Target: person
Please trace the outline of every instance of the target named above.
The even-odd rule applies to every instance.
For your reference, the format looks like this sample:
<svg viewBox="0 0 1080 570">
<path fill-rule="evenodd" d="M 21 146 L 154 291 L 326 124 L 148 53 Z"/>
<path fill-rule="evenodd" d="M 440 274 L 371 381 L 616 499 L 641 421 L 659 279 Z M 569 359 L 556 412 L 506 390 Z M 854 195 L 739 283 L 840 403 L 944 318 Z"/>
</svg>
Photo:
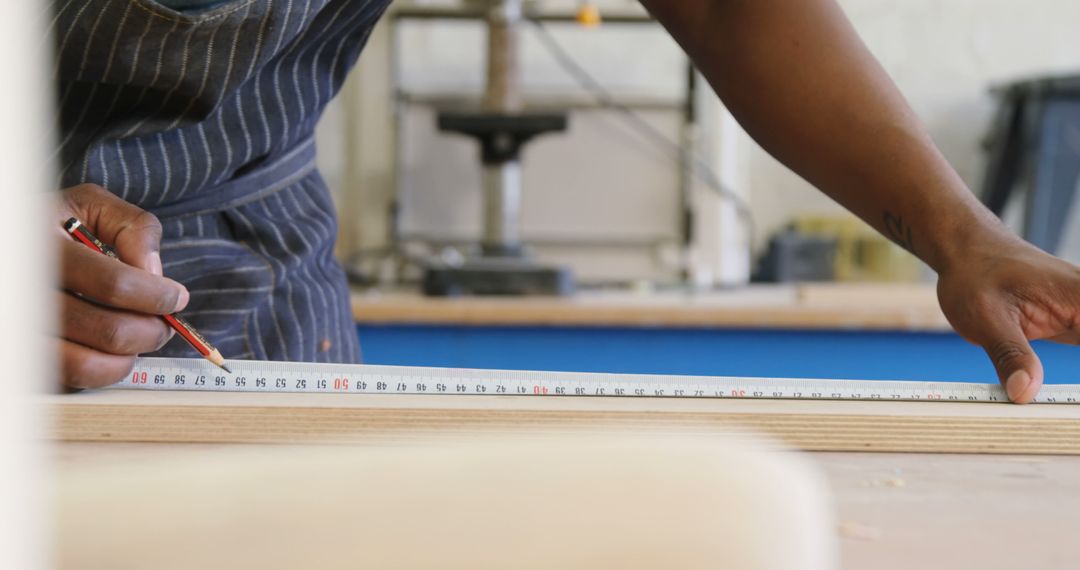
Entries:
<svg viewBox="0 0 1080 570">
<path fill-rule="evenodd" d="M 229 358 L 355 362 L 359 357 L 345 277 L 332 255 L 337 223 L 327 189 L 314 165 L 313 130 L 323 108 L 340 87 L 388 0 L 56 0 L 53 24 L 60 126 L 57 156 L 63 190 L 56 209 L 60 270 L 61 329 L 57 341 L 66 386 L 100 387 L 126 376 L 136 354 L 191 355 L 155 315 L 180 310 Z M 1031 338 L 1080 343 L 1080 269 L 1019 240 L 981 205 L 942 156 L 886 73 L 869 53 L 834 0 L 643 0 L 643 4 L 683 47 L 739 122 L 769 153 L 933 268 L 939 274 L 938 295 L 945 316 L 960 335 L 984 348 L 1012 402 L 1030 402 L 1043 382 L 1043 369 L 1029 342 Z M 75 215 L 102 239 L 115 245 L 123 264 L 103 257 L 70 240 L 59 226 Z"/>
</svg>

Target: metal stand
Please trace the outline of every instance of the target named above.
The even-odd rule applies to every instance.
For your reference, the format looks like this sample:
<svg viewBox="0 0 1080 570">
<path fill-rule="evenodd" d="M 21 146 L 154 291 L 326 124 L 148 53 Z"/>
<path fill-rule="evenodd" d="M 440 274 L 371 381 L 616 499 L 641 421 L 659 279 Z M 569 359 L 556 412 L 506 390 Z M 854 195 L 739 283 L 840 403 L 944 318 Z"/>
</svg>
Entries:
<svg viewBox="0 0 1080 570">
<path fill-rule="evenodd" d="M 534 137 L 547 132 L 565 131 L 567 123 L 566 113 L 523 113 L 518 66 L 519 36 L 522 20 L 522 0 L 494 0 L 487 14 L 488 35 L 487 80 L 483 109 L 480 113 L 441 112 L 438 121 L 440 130 L 459 133 L 475 138 L 480 145 L 483 168 L 483 233 L 479 256 L 467 259 L 460 265 L 450 267 L 441 262 L 433 262 L 425 269 L 423 288 L 427 295 L 498 294 L 510 295 L 531 294 L 564 295 L 573 291 L 573 282 L 569 268 L 542 266 L 530 258 L 522 245 L 519 228 L 520 224 L 522 185 L 520 152 L 523 145 Z"/>
<path fill-rule="evenodd" d="M 350 280 L 367 284 L 412 283 L 418 277 L 434 293 L 445 288 L 436 282 L 445 274 L 477 265 L 479 259 L 505 261 L 520 258 L 483 254 L 497 251 L 493 244 L 512 250 L 507 244 L 516 242 L 523 253 L 528 245 L 588 249 L 647 250 L 658 256 L 667 248 L 676 247 L 680 253 L 681 280 L 687 278 L 687 245 L 692 239 L 694 213 L 692 207 L 693 167 L 688 163 L 678 170 L 679 184 L 670 191 L 679 193 L 682 206 L 672 223 L 676 229 L 674 234 L 637 237 L 599 235 L 520 235 L 518 220 L 520 215 L 521 193 L 516 199 L 496 189 L 515 179 L 515 173 L 483 175 L 483 232 L 480 242 L 455 234 L 409 228 L 404 219 L 414 192 L 408 181 L 409 174 L 402 161 L 408 144 L 402 124 L 413 108 L 462 109 L 475 99 L 456 91 L 426 92 L 410 90 L 400 75 L 403 54 L 409 50 L 400 42 L 404 23 L 444 21 L 483 22 L 489 28 L 492 9 L 502 4 L 491 0 L 463 0 L 460 5 L 449 6 L 399 0 L 388 14 L 390 29 L 390 70 L 394 96 L 394 112 L 398 119 L 394 134 L 393 196 L 387 205 L 387 246 L 354 254 L 350 266 Z M 680 137 L 688 148 L 696 144 L 694 70 L 688 59 L 685 63 L 685 94 L 677 100 L 647 96 L 621 95 L 616 99 L 620 106 L 638 111 L 678 113 L 684 120 L 680 127 Z M 519 108 L 565 109 L 588 114 L 605 108 L 608 104 L 589 97 L 547 94 L 528 94 L 518 90 L 516 94 Z M 515 30 L 523 36 L 528 34 L 529 21 L 534 20 L 557 26 L 579 26 L 578 14 L 572 10 L 529 11 L 526 0 L 526 20 Z M 604 27 L 654 28 L 659 25 L 642 10 L 605 10 Z M 455 252 L 474 243 L 482 255 L 459 263 Z M 447 253 L 445 262 L 430 256 L 431 250 Z M 496 230 L 495 218 L 508 222 Z M 570 284 L 569 272 L 562 272 Z M 462 293 L 475 289 L 470 285 Z"/>
<path fill-rule="evenodd" d="M 991 136 L 990 150 L 982 197 L 989 209 L 1000 216 L 1019 181 L 1028 190 L 1023 235 L 1031 243 L 1050 253 L 1057 252 L 1080 182 L 1080 76 L 1016 82 L 1002 91 L 998 117 Z"/>
</svg>

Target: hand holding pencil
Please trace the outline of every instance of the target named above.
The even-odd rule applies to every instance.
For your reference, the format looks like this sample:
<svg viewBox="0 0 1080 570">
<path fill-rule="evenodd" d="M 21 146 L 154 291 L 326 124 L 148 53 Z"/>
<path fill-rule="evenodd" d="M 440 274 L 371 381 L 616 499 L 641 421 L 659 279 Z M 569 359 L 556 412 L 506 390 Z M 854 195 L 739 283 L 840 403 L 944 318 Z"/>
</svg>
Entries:
<svg viewBox="0 0 1080 570">
<path fill-rule="evenodd" d="M 63 190 L 56 229 L 62 237 L 59 249 L 61 270 L 60 277 L 61 336 L 59 349 L 64 384 L 76 388 L 100 387 L 120 380 L 131 370 L 136 355 L 159 349 L 178 331 L 204 355 L 219 365 L 223 363 L 218 352 L 174 314 L 187 306 L 189 292 L 180 284 L 163 276 L 160 255 L 161 225 L 154 216 L 97 186 L 86 184 Z M 87 236 L 95 236 L 105 248 L 96 252 Z M 76 226 L 73 234 L 65 226 Z M 203 343 L 206 353 L 195 344 Z M 67 224 L 73 217 L 78 223 Z M 110 259 L 109 250 L 117 259 Z"/>
</svg>

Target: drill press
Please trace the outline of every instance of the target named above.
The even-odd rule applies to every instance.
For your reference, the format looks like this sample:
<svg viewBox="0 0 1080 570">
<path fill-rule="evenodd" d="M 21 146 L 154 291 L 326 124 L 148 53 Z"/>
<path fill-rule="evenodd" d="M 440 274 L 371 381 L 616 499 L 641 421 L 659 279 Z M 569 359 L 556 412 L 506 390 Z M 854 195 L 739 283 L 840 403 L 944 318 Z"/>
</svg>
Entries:
<svg viewBox="0 0 1080 570">
<path fill-rule="evenodd" d="M 423 283 L 424 294 L 440 296 L 476 294 L 485 295 L 566 295 L 573 291 L 573 279 L 569 268 L 542 264 L 532 258 L 522 242 L 520 234 L 522 188 L 521 153 L 523 146 L 533 138 L 544 133 L 566 131 L 567 113 L 525 111 L 521 95 L 519 62 L 520 38 L 523 21 L 523 0 L 473 0 L 485 11 L 488 36 L 486 87 L 482 108 L 477 111 L 445 111 L 438 114 L 438 129 L 472 137 L 478 142 L 483 170 L 483 234 L 479 250 L 459 263 L 431 260 L 425 269 Z"/>
</svg>

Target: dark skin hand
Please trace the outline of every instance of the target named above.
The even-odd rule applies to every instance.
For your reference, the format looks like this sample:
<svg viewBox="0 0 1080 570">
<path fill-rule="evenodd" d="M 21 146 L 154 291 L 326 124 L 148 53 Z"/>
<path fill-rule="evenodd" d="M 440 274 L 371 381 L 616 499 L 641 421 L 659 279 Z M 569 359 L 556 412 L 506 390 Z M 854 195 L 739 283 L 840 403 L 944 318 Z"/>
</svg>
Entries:
<svg viewBox="0 0 1080 570">
<path fill-rule="evenodd" d="M 1043 383 L 1043 368 L 1029 341 L 1037 338 L 1080 345 L 1080 268 L 1044 253 L 1017 238 L 980 204 L 940 153 L 892 81 L 867 50 L 834 0 L 641 0 L 647 9 L 666 27 L 687 52 L 743 127 L 771 154 L 894 241 L 918 256 L 939 273 L 938 296 L 944 313 L 959 335 L 985 349 L 1012 402 L 1029 403 Z"/>
<path fill-rule="evenodd" d="M 158 315 L 180 311 L 188 303 L 189 293 L 179 283 L 163 277 L 160 250 L 161 225 L 154 216 L 94 185 L 85 184 L 62 191 L 54 222 L 61 265 L 58 301 L 61 311 L 61 332 L 58 340 L 63 382 L 69 388 L 101 387 L 113 383 L 130 372 L 136 355 L 160 349 L 174 333 Z M 101 254 L 76 241 L 63 229 L 62 224 L 71 217 L 77 217 L 103 242 L 113 245 L 121 259 L 116 260 Z"/>
</svg>

